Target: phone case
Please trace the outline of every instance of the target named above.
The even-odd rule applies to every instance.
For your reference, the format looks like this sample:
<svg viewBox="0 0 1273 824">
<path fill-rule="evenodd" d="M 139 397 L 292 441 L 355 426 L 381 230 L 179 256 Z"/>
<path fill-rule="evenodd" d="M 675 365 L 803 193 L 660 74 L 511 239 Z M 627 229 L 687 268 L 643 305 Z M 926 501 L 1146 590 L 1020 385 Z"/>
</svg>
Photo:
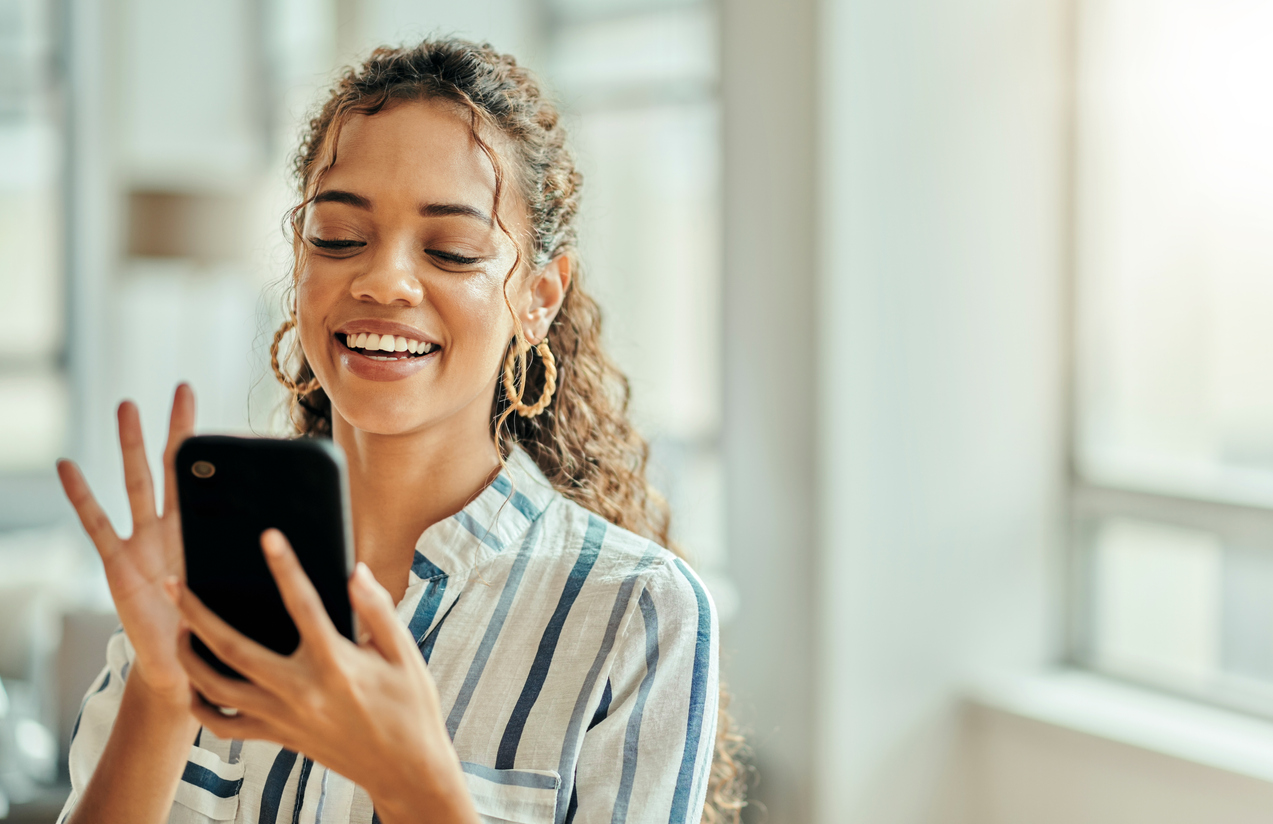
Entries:
<svg viewBox="0 0 1273 824">
<path fill-rule="evenodd" d="M 346 586 L 354 561 L 347 477 L 342 450 L 329 440 L 194 436 L 185 441 L 177 453 L 176 466 L 187 585 L 215 613 L 248 637 L 281 654 L 291 654 L 299 644 L 299 635 L 266 564 L 259 537 L 267 528 L 277 528 L 287 537 L 340 634 L 355 639 L 354 620 Z M 191 639 L 195 650 L 219 672 L 238 679 L 243 677 L 218 659 L 197 637 Z"/>
</svg>

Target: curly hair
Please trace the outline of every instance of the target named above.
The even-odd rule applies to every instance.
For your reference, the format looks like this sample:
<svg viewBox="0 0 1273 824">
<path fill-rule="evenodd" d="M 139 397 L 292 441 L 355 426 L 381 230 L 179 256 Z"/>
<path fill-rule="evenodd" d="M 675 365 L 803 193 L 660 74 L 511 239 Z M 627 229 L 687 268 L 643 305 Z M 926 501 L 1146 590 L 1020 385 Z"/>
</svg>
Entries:
<svg viewBox="0 0 1273 824">
<path fill-rule="evenodd" d="M 303 264 L 304 247 L 300 231 L 305 207 L 313 200 L 324 172 L 334 164 L 340 129 L 351 115 L 372 115 L 400 101 L 447 100 L 469 116 L 471 134 L 495 172 L 494 219 L 518 251 L 505 283 L 525 264 L 538 269 L 564 256 L 574 277 L 546 338 L 556 358 L 556 390 L 543 415 L 515 416 L 511 400 L 542 397 L 546 380 L 543 359 L 535 358 L 518 322 L 509 352 L 515 364 L 516 392 L 497 392 L 492 409 L 492 435 L 502 456 L 509 441 L 522 447 L 561 494 L 614 524 L 651 539 L 685 557 L 670 539 L 668 503 L 646 480 L 649 446 L 628 419 L 629 382 L 601 347 L 601 308 L 581 287 L 576 223 L 582 177 L 567 146 L 560 116 L 532 73 L 489 45 L 449 38 L 427 40 L 412 48 L 379 48 L 360 66 L 345 70 L 304 134 L 293 166 L 301 200 L 288 214 L 297 272 Z M 748 775 L 740 760 L 746 743 L 728 713 L 729 696 L 723 685 L 703 824 L 740 822 Z M 301 352 L 292 351 L 296 366 L 289 375 L 279 364 L 278 335 L 272 350 L 272 365 L 281 382 L 294 392 L 289 418 L 300 436 L 330 436 L 331 404 Z M 515 239 L 499 217 L 500 199 L 510 177 L 528 211 L 530 230 L 527 238 Z M 493 135 L 511 159 L 512 175 L 483 133 Z"/>
</svg>

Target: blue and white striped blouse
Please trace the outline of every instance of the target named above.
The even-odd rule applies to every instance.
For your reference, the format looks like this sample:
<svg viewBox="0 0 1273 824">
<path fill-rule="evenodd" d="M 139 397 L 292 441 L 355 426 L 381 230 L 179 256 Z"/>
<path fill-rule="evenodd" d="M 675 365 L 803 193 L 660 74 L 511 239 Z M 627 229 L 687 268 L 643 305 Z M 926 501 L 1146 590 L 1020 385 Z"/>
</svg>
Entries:
<svg viewBox="0 0 1273 824">
<path fill-rule="evenodd" d="M 419 539 L 407 590 L 396 611 L 413 634 L 438 686 L 443 712 L 477 809 L 484 821 L 535 824 L 650 822 L 690 824 L 701 818 L 712 757 L 718 699 L 717 626 L 714 607 L 703 584 L 681 560 L 649 541 L 610 524 L 555 492 L 527 454 L 514 448 L 505 471 L 460 513 L 430 527 Z M 169 822 L 229 821 L 256 824 L 368 824 L 375 816 L 368 794 L 347 779 L 272 742 L 220 740 L 203 729 L 192 745 Z M 60 822 L 74 807 L 102 753 L 119 706 L 133 651 L 122 630 L 108 643 L 106 668 L 90 688 L 74 730 L 69 757 L 73 789 Z"/>
</svg>

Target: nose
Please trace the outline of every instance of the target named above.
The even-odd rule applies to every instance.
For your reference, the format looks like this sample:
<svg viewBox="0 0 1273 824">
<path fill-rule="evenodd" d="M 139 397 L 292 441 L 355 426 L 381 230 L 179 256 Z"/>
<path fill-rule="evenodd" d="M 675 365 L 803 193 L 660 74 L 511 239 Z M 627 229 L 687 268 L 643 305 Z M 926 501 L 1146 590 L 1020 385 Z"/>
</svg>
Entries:
<svg viewBox="0 0 1273 824">
<path fill-rule="evenodd" d="M 414 252 L 413 244 L 407 241 L 391 244 L 383 244 L 371 260 L 369 267 L 357 276 L 351 284 L 351 292 L 354 299 L 389 305 L 416 306 L 424 299 L 424 290 Z"/>
</svg>

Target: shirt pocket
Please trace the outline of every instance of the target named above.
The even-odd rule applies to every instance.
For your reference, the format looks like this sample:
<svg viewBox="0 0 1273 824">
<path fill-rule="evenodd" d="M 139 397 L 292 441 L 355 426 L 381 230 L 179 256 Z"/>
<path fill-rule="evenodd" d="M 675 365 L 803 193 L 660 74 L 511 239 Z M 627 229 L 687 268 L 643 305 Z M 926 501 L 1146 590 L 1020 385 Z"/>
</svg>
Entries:
<svg viewBox="0 0 1273 824">
<path fill-rule="evenodd" d="M 552 824 L 555 818 L 557 795 L 561 780 L 557 771 L 521 769 L 497 769 L 469 762 L 461 763 L 475 808 L 484 824 Z"/>
<path fill-rule="evenodd" d="M 213 752 L 196 746 L 192 748 L 175 796 L 175 802 L 213 821 L 230 821 L 236 817 L 246 764 L 241 760 L 236 764 L 227 763 Z"/>
</svg>

